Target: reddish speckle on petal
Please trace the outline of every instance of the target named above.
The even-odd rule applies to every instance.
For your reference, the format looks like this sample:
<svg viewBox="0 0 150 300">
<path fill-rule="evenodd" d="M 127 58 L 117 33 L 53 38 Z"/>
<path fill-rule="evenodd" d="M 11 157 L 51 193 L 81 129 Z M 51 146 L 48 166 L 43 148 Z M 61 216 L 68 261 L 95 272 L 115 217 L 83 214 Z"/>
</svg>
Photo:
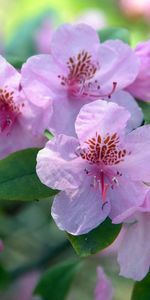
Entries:
<svg viewBox="0 0 150 300">
<path fill-rule="evenodd" d="M 0 92 L 0 132 L 7 132 L 7 134 L 9 133 L 12 127 L 16 120 L 18 115 L 20 112 L 19 106 L 15 104 L 14 99 L 14 92 L 12 91 L 10 91 L 6 88 L 2 89 L 1 87 Z"/>
</svg>

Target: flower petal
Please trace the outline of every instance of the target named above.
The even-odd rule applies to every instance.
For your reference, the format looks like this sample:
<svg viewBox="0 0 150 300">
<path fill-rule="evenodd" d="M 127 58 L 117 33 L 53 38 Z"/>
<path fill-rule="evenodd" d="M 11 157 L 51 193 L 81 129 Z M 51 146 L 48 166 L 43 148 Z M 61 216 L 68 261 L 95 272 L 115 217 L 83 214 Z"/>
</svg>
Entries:
<svg viewBox="0 0 150 300">
<path fill-rule="evenodd" d="M 113 298 L 113 290 L 111 282 L 107 277 L 105 273 L 104 272 L 102 267 L 98 267 L 97 270 L 97 275 L 98 279 L 97 280 L 97 284 L 95 290 L 95 300 L 112 300 Z"/>
<path fill-rule="evenodd" d="M 118 262 L 120 266 L 120 275 L 130 278 L 137 281 L 143 279 L 148 272 L 149 271 L 150 263 L 150 241 L 149 237 L 150 225 L 150 213 L 138 213 L 135 217 L 136 221 L 132 224 L 128 224 L 124 225 L 124 237 L 119 248 L 118 258 Z"/>
<path fill-rule="evenodd" d="M 131 154 L 126 157 L 126 159 L 119 164 L 118 167 L 122 173 L 126 172 L 126 175 L 128 172 L 128 177 L 132 180 L 140 180 L 146 182 L 150 182 L 150 167 L 149 163 L 150 159 L 150 128 L 149 124 L 144 126 L 140 127 L 129 133 L 126 137 L 125 142 L 127 149 L 130 149 L 131 153 Z"/>
<path fill-rule="evenodd" d="M 21 84 L 23 88 L 23 90 L 28 99 L 33 103 L 38 106 L 43 106 L 46 104 L 51 103 L 53 95 L 53 92 L 58 93 L 61 91 L 61 96 L 63 92 L 63 91 L 58 75 L 62 73 L 62 71 L 61 66 L 57 63 L 55 62 L 54 58 L 50 55 L 35 55 L 37 56 L 30 57 L 27 61 L 23 66 L 21 72 L 22 76 L 21 80 Z"/>
<path fill-rule="evenodd" d="M 133 50 L 128 45 L 123 42 L 119 40 L 110 40 L 103 43 L 100 47 L 99 56 L 101 59 L 102 64 L 97 79 L 99 80 L 101 87 L 102 91 L 109 91 L 112 86 L 112 83 L 115 82 L 117 83 L 116 88 L 116 90 L 120 90 L 126 87 L 134 81 L 138 74 L 139 70 L 139 61 Z M 108 55 L 105 54 L 108 53 Z"/>
<path fill-rule="evenodd" d="M 74 189 L 78 187 L 82 181 L 85 174 L 85 162 L 79 157 L 74 153 L 79 145 L 77 139 L 63 135 L 59 135 L 58 137 L 54 138 L 46 144 L 45 148 L 40 151 L 37 156 L 37 165 L 36 170 L 41 182 L 48 186 L 52 188 L 61 190 Z"/>
<path fill-rule="evenodd" d="M 11 65 L 1 56 L 0 57 L 0 88 L 3 88 L 5 86 L 9 86 L 9 88 L 13 88 L 18 89 L 20 80 L 20 76 L 19 72 L 17 72 L 15 68 Z"/>
<path fill-rule="evenodd" d="M 111 211 L 109 216 L 110 216 L 113 221 L 113 223 L 120 223 L 125 219 L 132 214 L 133 210 L 137 209 L 144 201 L 147 193 L 147 190 L 142 182 L 138 182 L 132 181 L 128 178 L 126 178 L 123 176 L 118 179 L 118 186 L 116 185 L 113 190 L 110 188 L 108 192 L 108 196 L 111 201 Z"/>
<path fill-rule="evenodd" d="M 94 55 L 94 51 L 96 50 L 99 45 L 99 38 L 95 30 L 91 27 L 87 25 L 83 24 L 72 25 L 68 24 L 64 24 L 58 28 L 53 36 L 51 43 L 51 52 L 54 57 L 62 64 L 66 67 L 66 64 L 70 57 L 77 57 L 77 55 L 83 51 L 85 51 L 89 53 Z"/>
<path fill-rule="evenodd" d="M 77 117 L 75 124 L 75 129 L 80 142 L 84 142 L 88 139 L 94 136 L 95 137 L 96 132 L 101 134 L 102 135 L 109 133 L 114 133 L 124 129 L 129 118 L 130 118 L 130 114 L 126 109 L 122 107 L 117 105 L 116 103 L 112 103 L 100 100 L 99 100 L 92 102 L 83 106 L 80 111 Z"/>
<path fill-rule="evenodd" d="M 130 112 L 131 116 L 132 117 L 128 120 L 127 127 L 128 131 L 130 131 L 138 127 L 142 124 L 144 117 L 141 109 L 137 103 L 131 95 L 127 92 L 123 91 L 119 91 L 112 95 L 111 101 L 112 101 L 125 108 Z"/>
<path fill-rule="evenodd" d="M 110 204 L 108 203 L 102 208 L 102 202 L 101 198 L 100 191 L 95 189 L 91 186 L 91 178 L 86 176 L 84 181 L 78 190 L 73 193 L 69 191 L 65 192 L 62 192 L 55 197 L 52 208 L 52 215 L 58 227 L 62 230 L 64 230 L 74 235 L 78 235 L 86 233 L 90 231 L 104 221 L 109 213 L 110 209 Z"/>
</svg>

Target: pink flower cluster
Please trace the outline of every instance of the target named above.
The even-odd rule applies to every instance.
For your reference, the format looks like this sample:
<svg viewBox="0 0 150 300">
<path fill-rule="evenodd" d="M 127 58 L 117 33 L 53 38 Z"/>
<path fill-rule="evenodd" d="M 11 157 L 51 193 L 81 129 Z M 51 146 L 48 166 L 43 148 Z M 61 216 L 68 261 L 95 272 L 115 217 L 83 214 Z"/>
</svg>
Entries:
<svg viewBox="0 0 150 300">
<path fill-rule="evenodd" d="M 52 215 L 59 228 L 75 235 L 85 234 L 102 223 L 108 217 L 115 223 L 125 223 L 126 233 L 126 238 L 122 247 L 124 253 L 119 254 L 119 259 L 121 266 L 121 273 L 136 279 L 136 269 L 133 275 L 124 263 L 128 254 L 130 263 L 130 248 L 128 244 L 128 238 L 130 234 L 131 244 L 134 239 L 134 230 L 138 232 L 150 222 L 149 215 L 150 203 L 148 195 L 149 187 L 146 183 L 150 182 L 150 126 L 140 126 L 143 122 L 143 114 L 136 101 L 134 96 L 141 100 L 150 101 L 149 69 L 150 63 L 150 43 L 146 42 L 139 45 L 134 51 L 130 46 L 119 40 L 111 40 L 101 43 L 95 29 L 83 24 L 76 25 L 63 25 L 54 33 L 51 42 L 50 53 L 38 55 L 29 58 L 19 73 L 1 57 L 0 62 L 0 113 L 1 145 L 0 154 L 1 158 L 17 150 L 29 147 L 45 147 L 39 151 L 37 158 L 37 173 L 41 181 L 50 188 L 61 190 L 55 198 L 52 207 Z M 44 129 L 51 131 L 55 137 L 45 144 Z M 149 269 L 150 259 L 146 252 L 144 259 Z M 137 244 L 137 256 L 140 255 L 141 244 Z M 143 269 L 143 277 L 148 269 Z M 130 219 L 135 220 L 135 221 L 130 223 Z"/>
</svg>

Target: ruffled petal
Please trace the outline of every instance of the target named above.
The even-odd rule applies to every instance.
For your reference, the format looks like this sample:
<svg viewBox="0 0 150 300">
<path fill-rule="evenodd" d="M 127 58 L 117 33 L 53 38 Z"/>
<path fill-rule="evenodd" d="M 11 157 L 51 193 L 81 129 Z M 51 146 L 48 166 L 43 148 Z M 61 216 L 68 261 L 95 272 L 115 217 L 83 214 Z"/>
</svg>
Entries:
<svg viewBox="0 0 150 300">
<path fill-rule="evenodd" d="M 139 71 L 139 60 L 132 49 L 126 44 L 123 42 L 119 40 L 109 40 L 104 43 L 100 46 L 99 53 L 99 61 L 101 61 L 101 67 L 98 74 L 96 74 L 96 76 L 99 81 L 101 87 L 101 91 L 105 94 L 105 93 L 109 93 L 112 87 L 113 82 L 116 82 L 116 90 L 120 90 L 123 89 L 133 82 L 137 76 Z"/>
<path fill-rule="evenodd" d="M 123 91 L 119 91 L 112 95 L 112 97 L 110 101 L 112 101 L 125 108 L 130 112 L 131 116 L 127 123 L 127 130 L 130 131 L 131 131 L 136 128 L 140 126 L 142 123 L 144 119 L 144 117 L 143 113 L 141 109 L 133 97 L 127 92 Z"/>
<path fill-rule="evenodd" d="M 145 277 L 149 270 L 150 264 L 150 241 L 149 237 L 150 225 L 150 213 L 139 213 L 135 215 L 135 222 L 133 223 L 124 225 L 124 235 L 120 246 L 118 252 L 118 262 L 120 266 L 120 275 L 130 278 L 137 281 L 141 280 Z"/>
<path fill-rule="evenodd" d="M 79 53 L 83 51 L 87 52 L 93 56 L 96 54 L 94 53 L 99 45 L 99 38 L 95 30 L 91 27 L 87 25 L 83 24 L 72 25 L 68 24 L 64 24 L 57 29 L 53 36 L 51 43 L 51 52 L 54 57 L 65 67 L 70 57 L 77 57 Z"/>
<path fill-rule="evenodd" d="M 27 61 L 23 66 L 21 72 L 22 75 L 21 80 L 21 85 L 25 94 L 30 101 L 35 104 L 35 105 L 44 107 L 44 105 L 52 102 L 53 94 L 58 93 L 58 95 L 61 90 L 61 96 L 63 92 L 63 89 L 60 83 L 60 79 L 58 77 L 59 74 L 62 74 L 62 70 L 61 67 L 54 59 L 51 55 L 35 55 L 37 56 L 30 57 Z M 64 76 L 64 72 L 63 70 L 63 74 Z"/>
<path fill-rule="evenodd" d="M 125 141 L 126 148 L 130 151 L 130 155 L 128 155 L 118 166 L 118 170 L 119 168 L 121 172 L 125 174 L 126 173 L 131 180 L 138 180 L 146 182 L 150 182 L 150 163 L 149 165 L 150 159 L 150 128 L 149 124 L 144 126 L 140 127 L 129 133 L 126 137 L 124 143 Z"/>
<path fill-rule="evenodd" d="M 79 146 L 77 139 L 63 135 L 59 135 L 58 137 L 54 138 L 46 144 L 44 149 L 40 150 L 37 156 L 37 165 L 36 170 L 41 182 L 50 187 L 56 189 L 61 190 L 74 189 L 78 187 L 82 181 L 85 175 L 85 162 L 81 158 L 76 155 L 76 150 Z"/>
<path fill-rule="evenodd" d="M 92 137 L 95 137 L 96 132 L 102 135 L 102 136 L 107 134 L 108 133 L 119 133 L 119 132 L 124 130 L 126 126 L 127 122 L 130 117 L 130 113 L 124 108 L 120 106 L 119 107 L 116 103 L 112 103 L 100 100 L 98 100 L 83 106 L 80 111 L 77 117 L 75 124 L 75 129 L 78 137 L 81 143 Z"/>
<path fill-rule="evenodd" d="M 108 215 L 110 210 L 110 205 L 108 202 L 102 209 L 102 202 L 101 198 L 100 191 L 95 189 L 91 186 L 91 179 L 85 175 L 85 179 L 79 189 L 72 193 L 72 191 L 62 192 L 56 196 L 52 206 L 52 215 L 58 227 L 62 230 L 64 230 L 74 235 L 78 235 L 86 233 L 90 231 L 104 221 Z"/>
<path fill-rule="evenodd" d="M 114 224 L 115 223 L 120 223 L 122 222 L 128 217 L 144 202 L 146 194 L 147 194 L 147 190 L 142 182 L 131 181 L 130 179 L 126 178 L 122 175 L 118 180 L 118 185 L 117 183 L 113 190 L 110 188 L 108 192 L 109 199 L 111 199 L 111 211 L 109 216 L 110 216 Z"/>
</svg>

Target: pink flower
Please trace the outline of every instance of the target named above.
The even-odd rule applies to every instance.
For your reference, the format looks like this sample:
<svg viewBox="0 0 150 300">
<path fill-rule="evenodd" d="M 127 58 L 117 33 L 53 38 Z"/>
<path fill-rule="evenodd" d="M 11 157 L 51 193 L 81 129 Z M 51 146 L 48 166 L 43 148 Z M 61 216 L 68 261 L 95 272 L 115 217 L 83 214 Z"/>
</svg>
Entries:
<svg viewBox="0 0 150 300">
<path fill-rule="evenodd" d="M 33 271 L 31 272 L 26 274 L 21 277 L 6 291 L 2 294 L 1 293 L 2 299 L 9 300 L 41 300 L 41 298 L 37 296 L 33 296 L 32 294 L 36 285 L 38 280 L 39 280 L 40 274 L 38 271 Z"/>
<path fill-rule="evenodd" d="M 43 113 L 40 109 L 27 101 L 22 91 L 20 91 L 20 75 L 4 58 L 0 56 L 0 159 L 15 151 L 30 147 L 39 147 L 43 146 L 46 140 L 43 136 L 43 132 L 46 126 L 47 119 L 45 114 L 43 120 Z M 40 127 L 39 124 L 39 118 L 41 118 Z"/>
<path fill-rule="evenodd" d="M 40 55 L 29 58 L 27 62 L 22 69 L 22 85 L 25 93 L 31 102 L 39 106 L 44 106 L 53 97 L 53 114 L 49 124 L 49 130 L 57 134 L 64 133 L 64 134 L 75 135 L 74 123 L 77 115 L 81 107 L 85 104 L 97 99 L 110 99 L 113 94 L 113 101 L 115 101 L 115 92 L 119 91 L 123 89 L 133 82 L 137 76 L 139 71 L 139 64 L 138 59 L 134 52 L 128 45 L 118 40 L 114 41 L 110 41 L 100 44 L 98 35 L 95 30 L 88 26 L 83 24 L 77 25 L 63 25 L 54 33 L 51 43 L 51 55 Z M 133 98 L 129 96 L 128 108 L 130 111 L 130 104 L 134 103 L 135 111 L 133 112 L 134 117 L 139 109 Z M 125 97 L 121 104 L 127 106 Z M 142 122 L 140 118 L 138 126 Z"/>
<path fill-rule="evenodd" d="M 143 279 L 149 271 L 150 265 L 150 241 L 149 237 L 150 225 L 150 189 L 148 189 L 144 204 L 138 208 L 131 209 L 131 215 L 125 221 L 122 229 L 116 241 L 114 242 L 118 244 L 118 262 L 120 266 L 120 275 L 138 281 Z M 120 221 L 116 218 L 115 223 Z"/>
<path fill-rule="evenodd" d="M 149 144 L 150 142 L 150 126 L 144 126 L 137 129 L 128 134 L 125 133 L 127 122 L 130 116 L 129 112 L 122 107 L 116 104 L 97 100 L 82 107 L 75 123 L 77 138 L 61 135 L 56 137 L 47 143 L 45 148 L 38 153 L 37 160 L 37 173 L 41 181 L 46 185 L 50 187 L 62 191 L 55 198 L 52 208 L 52 215 L 59 228 L 67 231 L 75 235 L 83 234 L 91 230 L 102 222 L 108 216 L 114 219 L 126 211 L 127 215 L 131 208 L 139 206 L 144 201 L 146 192 L 145 186 L 141 181 L 150 182 L 150 168 L 148 162 L 150 158 Z"/>
<path fill-rule="evenodd" d="M 138 99 L 150 102 L 150 40 L 139 44 L 138 44 L 135 50 L 136 55 L 137 55 L 140 60 L 140 71 L 135 81 L 129 86 L 127 90 L 135 97 L 139 98 Z"/>
<path fill-rule="evenodd" d="M 50 54 L 50 49 L 52 36 L 54 28 L 51 21 L 50 22 L 50 18 L 46 18 L 42 24 L 40 28 L 41 29 L 38 29 L 36 34 L 35 36 L 35 40 L 36 48 L 38 53 Z"/>
<path fill-rule="evenodd" d="M 123 11 L 127 16 L 132 17 L 138 17 L 142 16 L 146 17 L 147 21 L 150 14 L 150 0 L 120 0 L 120 6 Z"/>
<path fill-rule="evenodd" d="M 1 253 L 4 249 L 4 245 L 2 240 L 0 240 L 0 251 Z"/>
<path fill-rule="evenodd" d="M 95 300 L 112 300 L 113 298 L 113 289 L 110 281 L 107 277 L 102 268 L 103 267 L 98 267 L 97 270 L 97 274 L 98 278 L 97 283 L 95 290 Z"/>
</svg>

